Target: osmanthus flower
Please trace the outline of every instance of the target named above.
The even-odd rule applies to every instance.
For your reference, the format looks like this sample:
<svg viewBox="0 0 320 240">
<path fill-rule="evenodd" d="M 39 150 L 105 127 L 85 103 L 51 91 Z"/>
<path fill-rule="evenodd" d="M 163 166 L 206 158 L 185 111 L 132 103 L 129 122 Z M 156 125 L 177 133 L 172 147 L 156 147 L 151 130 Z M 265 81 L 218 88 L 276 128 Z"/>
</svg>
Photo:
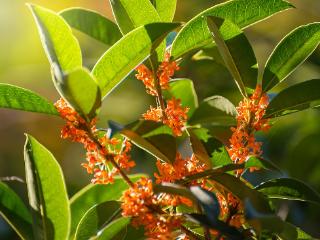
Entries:
<svg viewBox="0 0 320 240">
<path fill-rule="evenodd" d="M 171 128 L 175 136 L 181 136 L 183 131 L 184 131 L 187 120 L 187 113 L 190 109 L 181 105 L 181 101 L 182 100 L 173 98 L 167 101 L 167 105 L 164 111 L 164 115 L 162 110 L 159 106 L 158 108 L 150 107 L 150 109 L 146 113 L 142 115 L 145 120 L 149 120 L 159 122 L 161 122 Z"/>
<path fill-rule="evenodd" d="M 255 90 L 253 94 L 248 98 L 243 99 L 239 104 L 237 108 L 237 124 L 236 128 L 232 127 L 231 130 L 233 133 L 229 140 L 230 144 L 227 149 L 230 156 L 233 161 L 237 163 L 241 164 L 248 160 L 249 156 L 261 156 L 262 152 L 261 148 L 262 144 L 261 142 L 257 142 L 254 135 L 255 131 L 267 131 L 270 127 L 268 119 L 264 119 L 265 112 L 269 101 L 268 97 L 266 93 L 262 93 L 262 89 L 260 85 L 258 85 Z M 237 175 L 241 174 L 243 170 L 238 170 Z"/>
<path fill-rule="evenodd" d="M 131 144 L 126 139 L 122 143 L 119 139 L 113 138 L 109 138 L 106 133 L 102 136 L 98 135 L 98 132 L 96 128 L 96 119 L 94 119 L 90 122 L 85 121 L 73 108 L 71 108 L 65 100 L 61 98 L 54 104 L 62 118 L 66 120 L 66 124 L 61 131 L 61 137 L 65 139 L 69 138 L 72 141 L 83 144 L 86 151 L 86 155 L 87 163 L 80 164 L 86 169 L 88 173 L 94 175 L 92 182 L 95 183 L 105 184 L 112 183 L 114 177 L 119 171 L 109 163 L 108 159 L 113 158 L 116 163 L 123 169 L 131 169 L 136 164 L 131 159 L 130 154 Z"/>
<path fill-rule="evenodd" d="M 166 240 L 173 239 L 173 231 L 181 225 L 181 221 L 180 217 L 174 215 L 169 212 L 164 212 L 161 207 L 165 206 L 169 203 L 166 200 L 164 201 L 155 194 L 154 195 L 151 179 L 146 178 L 142 177 L 138 182 L 134 183 L 134 186 L 125 191 L 122 196 L 122 206 L 121 204 L 122 211 L 122 215 L 126 217 L 132 217 L 132 222 L 133 226 L 143 226 L 145 231 L 145 235 L 150 239 Z"/>
</svg>

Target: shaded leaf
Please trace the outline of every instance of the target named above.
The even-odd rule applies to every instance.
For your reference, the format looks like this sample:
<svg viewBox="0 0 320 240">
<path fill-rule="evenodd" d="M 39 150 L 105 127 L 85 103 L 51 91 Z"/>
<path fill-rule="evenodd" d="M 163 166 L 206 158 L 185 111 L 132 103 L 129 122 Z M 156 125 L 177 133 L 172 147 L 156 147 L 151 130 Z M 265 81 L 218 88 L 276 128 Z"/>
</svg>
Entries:
<svg viewBox="0 0 320 240">
<path fill-rule="evenodd" d="M 320 23 L 312 23 L 307 25 L 301 26 L 297 28 L 288 34 L 277 46 L 267 61 L 263 77 L 262 85 L 263 91 L 267 91 L 271 89 L 276 85 L 282 81 L 293 71 L 301 64 L 307 59 L 320 43 Z"/>
<path fill-rule="evenodd" d="M 208 19 L 208 24 L 209 28 L 213 34 L 213 38 L 216 44 L 221 56 L 224 61 L 225 65 L 231 74 L 243 96 L 247 96 L 246 87 L 255 88 L 257 80 L 257 74 L 258 72 L 256 67 L 257 63 L 253 50 L 249 42 L 241 30 L 233 23 L 231 21 L 209 16 Z M 228 29 L 228 31 L 232 33 L 232 35 L 236 37 L 225 40 L 222 34 L 225 30 L 223 29 Z"/>
<path fill-rule="evenodd" d="M 264 194 L 270 198 L 275 198 L 293 200 L 305 201 L 320 204 L 320 194 L 314 190 L 304 183 L 298 180 L 290 178 L 279 178 L 277 179 L 273 179 L 260 184 L 255 189 Z"/>
<path fill-rule="evenodd" d="M 122 196 L 122 192 L 128 188 L 127 184 L 121 177 L 115 177 L 113 185 L 108 185 L 90 184 L 85 187 L 78 192 L 70 199 L 71 215 L 72 216 L 71 223 L 71 237 L 75 235 L 76 228 L 84 214 L 93 206 L 107 201 L 118 200 Z M 145 175 L 129 175 L 130 179 L 135 182 Z"/>
<path fill-rule="evenodd" d="M 122 217 L 118 219 L 113 221 L 107 225 L 104 229 L 102 229 L 97 238 L 93 238 L 95 239 L 104 240 L 123 240 L 126 235 L 127 227 L 130 222 L 130 218 L 129 218 Z"/>
<path fill-rule="evenodd" d="M 269 17 L 278 12 L 291 8 L 291 4 L 282 0 L 276 0 L 272 1 L 268 0 L 234 0 L 232 1 L 228 1 L 224 3 L 216 5 L 200 13 L 184 25 L 174 41 L 172 47 L 171 55 L 176 59 L 192 50 L 197 49 L 212 43 L 212 37 L 207 26 L 207 16 L 213 16 L 230 20 L 241 28 L 247 27 L 268 17 Z M 221 34 L 228 39 L 234 37 L 228 31 Z"/>
<path fill-rule="evenodd" d="M 29 240 L 33 239 L 32 224 L 32 220 L 31 215 L 29 211 L 19 196 L 10 188 L 4 183 L 0 182 L 0 214 L 16 232 L 20 238 Z"/>
<path fill-rule="evenodd" d="M 46 53 L 49 60 L 52 66 L 56 66 L 59 71 L 59 75 L 63 75 L 63 72 L 70 71 L 82 66 L 82 61 L 81 50 L 78 42 L 72 34 L 71 28 L 67 24 L 63 19 L 63 18 L 56 13 L 52 11 L 39 6 L 33 5 L 29 5 L 37 24 L 41 40 Z"/>
<path fill-rule="evenodd" d="M 28 195 L 33 221 L 33 229 L 35 239 L 55 239 L 59 240 L 68 238 L 70 223 L 70 211 L 67 192 L 62 171 L 58 163 L 50 152 L 34 138 L 30 135 L 26 135 L 26 142 L 24 152 L 26 179 L 28 190 Z"/>
<path fill-rule="evenodd" d="M 180 78 L 182 79 L 173 79 L 173 80 L 169 82 L 170 87 L 169 90 L 163 92 L 164 96 L 166 99 L 170 99 L 173 97 L 181 100 L 181 103 L 183 107 L 188 107 L 189 109 L 188 114 L 187 112 L 188 117 L 191 117 L 193 113 L 198 106 L 198 98 L 196 93 L 194 87 L 193 81 L 189 79 L 184 79 Z"/>
<path fill-rule="evenodd" d="M 292 113 L 306 109 L 312 107 L 312 103 L 320 99 L 320 78 L 311 80 L 296 84 L 285 89 L 275 96 L 271 101 L 268 106 L 265 114 L 265 118 L 270 118 L 277 117 Z"/>
<path fill-rule="evenodd" d="M 189 121 L 192 124 L 207 123 L 218 124 L 216 125 L 222 124 L 226 126 L 235 125 L 236 123 L 235 116 L 236 118 L 237 112 L 236 107 L 226 98 L 217 95 L 204 99 L 204 101 L 200 103 L 199 107 L 197 108 Z"/>
<path fill-rule="evenodd" d="M 252 155 L 245 163 L 245 167 L 246 169 L 254 167 L 252 168 L 254 168 L 270 170 L 273 170 L 281 172 L 280 168 L 273 163 L 273 162 L 265 160 L 265 159 L 257 157 L 253 157 Z"/>
<path fill-rule="evenodd" d="M 137 146 L 149 153 L 155 157 L 169 163 L 173 163 L 175 161 L 177 148 L 175 139 L 172 135 L 166 134 L 160 134 L 147 137 L 144 137 L 140 135 L 136 132 L 129 129 L 125 129 L 121 131 L 122 136 L 123 135 L 129 139 Z"/>
<path fill-rule="evenodd" d="M 102 96 L 104 96 L 110 93 L 132 70 L 150 55 L 166 36 L 170 32 L 180 25 L 179 23 L 152 23 L 147 25 L 139 27 L 126 35 L 110 48 L 106 52 L 100 59 L 94 67 L 92 71 L 98 81 L 101 88 Z"/>
<path fill-rule="evenodd" d="M 60 93 L 78 113 L 90 119 L 94 117 L 98 108 L 100 107 L 101 103 L 101 95 L 99 87 L 96 81 L 87 69 L 83 68 L 79 68 L 66 74 L 63 79 L 63 81 L 58 81 L 60 80 L 55 81 L 56 88 L 58 89 Z"/>
<path fill-rule="evenodd" d="M 211 163 L 210 156 L 209 156 L 205 147 L 201 140 L 198 138 L 196 134 L 194 134 L 192 129 L 188 129 L 187 131 L 190 138 L 190 142 L 193 153 L 197 159 L 205 164 L 209 168 L 211 167 Z"/>
<path fill-rule="evenodd" d="M 154 193 L 158 194 L 159 193 L 167 193 L 169 194 L 182 196 L 187 198 L 191 200 L 196 203 L 197 201 L 197 200 L 193 193 L 187 188 L 183 186 L 177 184 L 171 183 L 161 183 L 163 184 L 158 184 L 153 186 L 153 189 Z"/>
<path fill-rule="evenodd" d="M 80 8 L 71 8 L 64 10 L 59 13 L 71 27 L 76 29 L 107 45 L 111 46 L 119 40 L 122 36 L 121 32 L 116 24 L 99 13 L 91 10 Z"/>
<path fill-rule="evenodd" d="M 75 238 L 77 240 L 85 240 L 90 239 L 90 237 L 96 236 L 101 229 L 102 229 L 104 225 L 109 223 L 115 219 L 120 216 L 121 211 L 120 210 L 120 203 L 116 201 L 107 201 L 102 203 L 92 206 L 84 215 L 81 219 L 77 227 Z"/>
<path fill-rule="evenodd" d="M 52 115 L 59 115 L 53 104 L 46 99 L 29 90 L 23 88 L 8 84 L 0 83 L 0 108 L 7 108 L 28 111 L 33 112 L 44 113 Z"/>
</svg>

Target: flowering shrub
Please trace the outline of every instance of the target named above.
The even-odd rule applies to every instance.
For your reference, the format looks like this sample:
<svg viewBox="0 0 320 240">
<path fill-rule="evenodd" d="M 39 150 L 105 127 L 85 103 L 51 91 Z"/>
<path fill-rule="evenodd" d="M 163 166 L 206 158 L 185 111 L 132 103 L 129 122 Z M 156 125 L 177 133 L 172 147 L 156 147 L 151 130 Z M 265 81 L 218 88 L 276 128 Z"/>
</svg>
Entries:
<svg viewBox="0 0 320 240">
<path fill-rule="evenodd" d="M 287 35 L 277 46 L 264 67 L 258 71 L 256 58 L 249 42 L 241 30 L 276 13 L 292 8 L 291 4 L 282 0 L 232 0 L 209 8 L 186 23 L 172 23 L 176 5 L 176 0 L 142 1 L 117 0 L 110 1 L 116 24 L 99 14 L 86 9 L 72 8 L 56 13 L 36 5 L 29 5 L 36 22 L 44 49 L 51 65 L 53 82 L 61 97 L 54 105 L 30 90 L 6 84 L 0 84 L 0 107 L 48 114 L 61 117 L 66 122 L 61 131 L 61 137 L 82 144 L 86 152 L 86 162 L 80 163 L 92 177 L 91 184 L 84 188 L 69 200 L 60 167 L 51 153 L 32 136 L 26 134 L 25 156 L 26 178 L 30 207 L 26 207 L 20 198 L 4 182 L 0 184 L 0 212 L 22 239 L 207 239 L 314 239 L 305 232 L 276 215 L 275 198 L 320 203 L 320 195 L 301 181 L 290 178 L 275 178 L 254 187 L 243 174 L 247 171 L 279 171 L 275 165 L 263 158 L 262 143 L 256 140 L 256 132 L 266 132 L 272 127 L 274 118 L 312 107 L 314 102 L 320 99 L 320 80 L 310 80 L 288 87 L 271 98 L 269 93 L 306 59 L 316 48 L 320 41 L 320 23 L 313 23 L 299 27 Z M 101 129 L 97 127 L 101 102 L 132 72 L 145 85 L 146 93 L 154 97 L 156 103 L 135 122 L 117 128 Z M 221 96 L 209 97 L 199 104 L 192 80 L 188 79 L 175 79 L 175 74 L 182 66 L 184 59 L 201 57 L 213 57 L 210 50 L 218 51 L 218 57 L 235 81 L 242 98 L 237 107 L 227 99 Z M 90 71 L 83 66 L 80 48 L 77 39 L 72 35 L 71 27 L 83 32 L 110 46 Z M 131 150 L 133 146 L 140 148 L 153 156 L 157 171 L 148 176 L 143 174 L 133 175 L 129 173 L 141 159 L 132 159 Z M 209 126 L 221 126 L 222 135 L 217 135 Z M 208 123 L 206 116 L 216 116 Z M 174 41 L 166 37 L 174 33 Z M 113 37 L 103 36 L 108 31 Z"/>
</svg>

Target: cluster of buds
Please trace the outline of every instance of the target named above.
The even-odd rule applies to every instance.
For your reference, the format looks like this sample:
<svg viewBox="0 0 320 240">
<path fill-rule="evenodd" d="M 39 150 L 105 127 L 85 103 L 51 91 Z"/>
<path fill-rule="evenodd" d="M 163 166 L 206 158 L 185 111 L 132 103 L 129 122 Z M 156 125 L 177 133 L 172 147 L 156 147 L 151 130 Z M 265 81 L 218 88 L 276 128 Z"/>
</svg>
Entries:
<svg viewBox="0 0 320 240">
<path fill-rule="evenodd" d="M 269 120 L 263 118 L 269 101 L 267 94 L 262 93 L 262 89 L 260 85 L 258 85 L 253 94 L 249 97 L 240 102 L 237 108 L 237 128 L 232 127 L 231 129 L 233 133 L 230 139 L 230 145 L 228 149 L 228 152 L 232 160 L 236 163 L 241 164 L 248 160 L 249 156 L 261 156 L 262 152 L 261 148 L 262 144 L 261 142 L 257 142 L 253 133 L 260 130 L 267 131 L 270 127 Z M 239 176 L 242 172 L 242 170 L 238 170 L 237 173 Z"/>
<path fill-rule="evenodd" d="M 68 104 L 65 100 L 61 98 L 54 104 L 60 114 L 61 117 L 67 121 L 61 132 L 61 136 L 64 140 L 68 138 L 72 141 L 83 144 L 86 152 L 87 163 L 83 163 L 82 166 L 86 169 L 88 173 L 94 175 L 92 182 L 104 184 L 112 183 L 114 176 L 118 173 L 118 169 L 111 164 L 108 159 L 112 158 L 122 169 L 129 169 L 136 164 L 131 160 L 130 155 L 131 144 L 127 140 L 121 141 L 115 138 L 109 138 L 106 133 L 102 136 L 98 136 L 98 132 L 96 128 L 96 118 L 88 122 L 83 118 L 72 108 Z"/>
<path fill-rule="evenodd" d="M 163 199 L 154 194 L 151 180 L 143 177 L 138 182 L 134 183 L 134 186 L 124 192 L 122 198 L 122 215 L 128 217 L 132 217 L 132 224 L 135 226 L 143 226 L 145 231 L 145 235 L 150 239 L 168 240 L 173 239 L 172 232 L 181 225 L 181 219 L 175 215 L 165 212 L 161 209 L 162 206 L 166 206 L 168 203 L 167 199 L 163 200 Z"/>
<path fill-rule="evenodd" d="M 147 93 L 154 96 L 158 98 L 162 98 L 162 94 L 159 94 L 159 91 L 169 89 L 169 82 L 171 78 L 174 74 L 176 70 L 179 70 L 179 67 L 175 61 L 170 61 L 170 54 L 166 52 L 164 60 L 160 65 L 155 74 L 149 68 L 142 64 L 136 68 L 137 71 L 136 78 L 142 81 L 146 87 Z M 166 107 L 164 106 L 151 107 L 143 116 L 144 119 L 158 122 L 162 122 L 171 128 L 175 136 L 181 136 L 186 124 L 188 108 L 181 105 L 181 100 L 173 98 L 166 101 Z M 160 88 L 159 90 L 156 85 L 157 80 L 159 84 Z M 158 100 L 163 102 L 163 99 Z"/>
</svg>

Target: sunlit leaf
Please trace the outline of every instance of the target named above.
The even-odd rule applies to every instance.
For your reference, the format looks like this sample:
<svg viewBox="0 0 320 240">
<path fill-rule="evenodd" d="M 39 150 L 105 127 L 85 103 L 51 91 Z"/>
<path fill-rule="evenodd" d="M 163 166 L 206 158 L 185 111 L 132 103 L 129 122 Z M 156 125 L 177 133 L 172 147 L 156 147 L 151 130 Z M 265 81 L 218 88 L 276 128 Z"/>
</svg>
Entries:
<svg viewBox="0 0 320 240">
<path fill-rule="evenodd" d="M 183 107 L 188 107 L 189 109 L 188 113 L 188 117 L 192 116 L 193 113 L 198 106 L 198 100 L 197 95 L 195 91 L 193 82 L 189 79 L 175 79 L 169 82 L 170 87 L 169 90 L 165 91 L 164 90 L 164 94 L 165 98 L 170 99 L 173 97 L 181 100 L 181 103 Z"/>
<path fill-rule="evenodd" d="M 116 24 L 99 13 L 91 10 L 80 8 L 69 8 L 59 13 L 72 28 L 76 29 L 109 46 L 111 46 L 121 38 L 122 36 L 121 32 Z"/>
<path fill-rule="evenodd" d="M 129 33 L 122 38 L 107 51 L 100 59 L 94 67 L 92 72 L 98 81 L 102 92 L 102 97 L 110 93 L 132 70 L 150 55 L 166 36 L 170 32 L 181 24 L 175 23 L 152 23 L 145 26 L 139 27 Z"/>
<path fill-rule="evenodd" d="M 289 3 L 282 0 L 276 0 L 272 1 L 268 0 L 235 0 L 231 1 L 228 1 L 224 3 L 216 5 L 202 12 L 189 21 L 180 31 L 173 43 L 171 53 L 174 58 L 178 58 L 192 50 L 200 48 L 211 43 L 212 39 L 210 32 L 207 26 L 207 16 L 212 16 L 227 19 L 239 26 L 240 28 L 244 28 L 271 16 L 276 13 L 290 8 L 293 6 Z M 221 34 L 228 37 L 225 39 L 228 39 L 235 37 L 225 32 Z"/>
<path fill-rule="evenodd" d="M 99 87 L 96 81 L 88 70 L 83 68 L 80 68 L 73 71 L 69 72 L 64 76 L 63 81 L 56 80 L 55 83 L 56 87 L 59 91 L 62 96 L 69 102 L 71 106 L 84 116 L 90 118 L 94 117 L 96 113 L 96 110 L 100 107 L 101 103 L 101 96 Z"/>
<path fill-rule="evenodd" d="M 29 211 L 19 196 L 10 188 L 4 183 L 0 182 L 0 215 L 5 219 L 21 238 L 29 240 L 33 239 L 32 224 L 32 220 L 31 215 Z"/>
<path fill-rule="evenodd" d="M 255 88 L 257 80 L 257 74 L 258 72 L 256 67 L 257 63 L 253 50 L 249 42 L 246 37 L 240 29 L 233 23 L 231 21 L 209 16 L 208 19 L 208 24 L 209 28 L 213 35 L 214 40 L 227 68 L 231 74 L 243 96 L 247 95 L 246 91 L 246 87 Z M 228 30 L 233 36 L 237 36 L 236 37 L 224 40 L 223 32 Z"/>
<path fill-rule="evenodd" d="M 162 21 L 169 22 L 171 22 L 173 19 L 175 14 L 176 8 L 177 0 L 151 0 L 151 1 L 156 9 Z"/>
<path fill-rule="evenodd" d="M 75 240 L 85 240 L 90 239 L 90 237 L 96 236 L 106 223 L 109 223 L 121 216 L 120 203 L 116 201 L 108 201 L 92 206 L 84 215 L 81 219 L 77 227 L 75 236 Z"/>
<path fill-rule="evenodd" d="M 205 164 L 207 165 L 205 166 L 211 167 L 211 161 L 207 151 L 204 145 L 200 139 L 198 138 L 196 134 L 194 134 L 192 129 L 188 129 L 189 139 L 190 137 L 190 142 L 193 153 L 197 159 Z"/>
<path fill-rule="evenodd" d="M 108 185 L 90 184 L 82 189 L 77 193 L 70 199 L 71 215 L 72 216 L 71 223 L 71 232 L 70 236 L 74 236 L 77 226 L 84 215 L 90 208 L 96 204 L 99 204 L 107 201 L 118 200 L 122 196 L 122 192 L 128 188 L 127 184 L 121 177 L 115 177 L 113 185 Z M 129 175 L 130 179 L 135 182 L 145 175 Z"/>
<path fill-rule="evenodd" d="M 78 42 L 72 34 L 71 28 L 67 24 L 63 19 L 63 18 L 56 13 L 52 11 L 39 6 L 33 5 L 29 5 L 32 12 L 36 21 L 40 35 L 42 43 L 48 58 L 52 66 L 56 66 L 59 70 L 59 74 L 62 75 L 66 71 L 70 71 L 82 66 L 82 59 L 80 47 Z"/>
<path fill-rule="evenodd" d="M 43 113 L 53 115 L 59 115 L 53 104 L 46 99 L 29 90 L 23 88 L 8 84 L 0 83 L 0 108 L 7 108 L 20 110 L 34 112 Z"/>
<path fill-rule="evenodd" d="M 306 109 L 312 107 L 312 103 L 315 101 L 320 100 L 320 78 L 311 80 L 296 84 L 285 89 L 275 96 L 271 101 L 268 106 L 266 111 L 265 118 L 270 118 L 277 117 L 292 113 Z"/>
<path fill-rule="evenodd" d="M 100 240 L 123 240 L 126 235 L 127 227 L 130 222 L 130 218 L 127 218 L 123 217 L 113 221 L 107 225 L 104 229 L 102 229 L 97 238 L 93 238 L 95 239 Z"/>
<path fill-rule="evenodd" d="M 62 171 L 58 163 L 50 152 L 34 138 L 30 135 L 26 135 L 26 141 L 24 153 L 26 177 L 28 192 L 29 203 L 31 208 L 31 212 L 33 220 L 34 239 L 54 239 L 56 240 L 67 239 L 69 234 L 70 220 L 70 210 L 67 192 Z"/>
<path fill-rule="evenodd" d="M 265 160 L 265 159 L 257 157 L 250 157 L 245 163 L 245 167 L 246 169 L 254 167 L 252 168 L 254 168 L 270 170 L 278 171 L 281 172 L 280 168 L 273 163 L 273 162 Z"/>
<path fill-rule="evenodd" d="M 314 190 L 304 183 L 298 180 L 290 178 L 279 178 L 277 179 L 273 179 L 260 184 L 255 189 L 264 194 L 270 198 L 286 199 L 291 200 L 305 201 L 320 204 L 320 194 Z"/>
<path fill-rule="evenodd" d="M 263 82 L 262 86 L 264 91 L 268 91 L 269 90 L 282 81 L 293 71 L 301 64 L 307 59 L 320 43 L 320 23 L 312 23 L 307 25 L 301 26 L 297 28 L 287 35 L 277 46 L 271 55 L 266 64 L 265 71 L 263 75 Z"/>
</svg>

